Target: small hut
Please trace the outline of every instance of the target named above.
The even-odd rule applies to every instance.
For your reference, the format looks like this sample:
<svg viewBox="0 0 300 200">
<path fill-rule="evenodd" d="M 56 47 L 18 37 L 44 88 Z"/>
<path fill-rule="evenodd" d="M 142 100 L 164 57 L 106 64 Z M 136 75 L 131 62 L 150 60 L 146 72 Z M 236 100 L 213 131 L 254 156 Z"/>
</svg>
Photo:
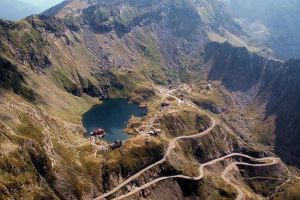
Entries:
<svg viewBox="0 0 300 200">
<path fill-rule="evenodd" d="M 116 141 L 110 145 L 110 148 L 113 150 L 120 148 L 123 146 L 123 142 L 119 140 Z"/>
<path fill-rule="evenodd" d="M 99 129 L 101 128 L 97 129 L 95 129 L 92 133 L 91 131 L 91 136 L 98 137 L 104 137 L 106 134 L 104 130 L 105 129 Z"/>
</svg>

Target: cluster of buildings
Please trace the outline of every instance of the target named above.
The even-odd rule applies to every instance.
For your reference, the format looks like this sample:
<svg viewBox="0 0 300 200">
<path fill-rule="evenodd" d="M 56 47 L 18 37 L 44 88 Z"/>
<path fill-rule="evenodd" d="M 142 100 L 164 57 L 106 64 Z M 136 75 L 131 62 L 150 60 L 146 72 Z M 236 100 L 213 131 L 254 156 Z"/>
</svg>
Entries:
<svg viewBox="0 0 300 200">
<path fill-rule="evenodd" d="M 99 129 L 95 129 L 94 131 L 90 133 L 90 138 L 93 144 L 96 145 L 95 142 L 98 139 L 105 137 L 106 133 L 104 129 L 97 128 Z M 102 151 L 106 151 L 110 149 L 113 150 L 120 148 L 123 146 L 123 142 L 119 140 L 117 140 L 112 143 L 113 144 L 107 145 L 100 145 L 98 149 L 98 150 Z M 155 129 L 142 133 L 146 135 L 155 137 L 160 135 L 161 133 L 161 129 Z M 163 108 L 166 108 L 170 106 L 172 104 L 167 100 L 161 104 L 162 109 Z M 145 103 L 138 106 L 141 108 L 147 108 L 148 106 L 149 105 Z"/>
<path fill-rule="evenodd" d="M 90 138 L 92 142 L 93 145 L 96 145 L 95 142 L 97 139 L 101 139 L 101 138 L 105 137 L 106 133 L 104 129 L 103 129 L 97 128 L 99 129 L 96 129 L 92 132 L 90 134 Z M 116 141 L 109 145 L 110 146 L 104 145 L 100 145 L 98 149 L 104 151 L 108 150 L 108 148 L 112 149 L 113 150 L 120 148 L 123 146 L 123 142 L 119 140 L 116 140 Z"/>
<path fill-rule="evenodd" d="M 102 129 L 98 128 L 100 129 L 95 129 L 94 131 L 90 133 L 90 136 L 96 138 L 96 139 L 103 138 L 106 134 L 104 130 L 105 129 Z"/>
</svg>

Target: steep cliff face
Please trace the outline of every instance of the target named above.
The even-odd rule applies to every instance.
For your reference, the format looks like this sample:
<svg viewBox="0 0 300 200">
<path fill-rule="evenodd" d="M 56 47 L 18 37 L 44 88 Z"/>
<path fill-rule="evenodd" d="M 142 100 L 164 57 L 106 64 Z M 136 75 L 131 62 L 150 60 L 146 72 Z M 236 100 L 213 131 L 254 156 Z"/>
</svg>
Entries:
<svg viewBox="0 0 300 200">
<path fill-rule="evenodd" d="M 299 122 L 300 118 L 300 95 L 299 97 L 300 85 L 299 79 L 300 71 L 300 60 L 291 60 L 285 63 L 278 75 L 278 77 L 274 83 L 271 95 L 268 101 L 267 108 L 267 115 L 275 114 L 277 116 L 276 121 L 276 151 L 291 164 L 295 164 L 300 166 L 300 151 L 299 147 L 300 137 L 300 126 Z"/>
<path fill-rule="evenodd" d="M 253 87 L 260 83 L 264 81 L 264 76 L 269 76 L 268 72 L 276 70 L 282 63 L 266 59 L 256 54 L 250 52 L 245 48 L 238 48 L 234 47 L 228 43 L 221 44 L 219 43 L 210 43 L 206 45 L 205 52 L 205 62 L 207 63 L 211 62 L 212 67 L 208 75 L 208 79 L 213 80 L 220 80 L 224 86 L 233 91 L 241 91 L 246 92 Z"/>
<path fill-rule="evenodd" d="M 275 142 L 275 148 L 278 154 L 288 162 L 299 166 L 299 151 L 298 144 L 300 140 L 299 121 L 299 93 L 300 89 L 299 80 L 299 60 L 291 60 L 285 63 L 275 61 L 266 59 L 258 55 L 251 53 L 244 48 L 237 48 L 227 43 L 222 44 L 218 43 L 209 43 L 205 49 L 205 60 L 206 66 L 210 68 L 208 78 L 210 80 L 215 80 L 219 81 L 230 91 L 241 94 L 244 102 L 244 107 L 252 106 L 256 104 L 257 106 L 264 105 L 264 110 L 256 110 L 261 113 L 265 119 L 276 115 L 276 120 L 274 126 L 276 127 L 275 132 L 276 137 Z"/>
</svg>

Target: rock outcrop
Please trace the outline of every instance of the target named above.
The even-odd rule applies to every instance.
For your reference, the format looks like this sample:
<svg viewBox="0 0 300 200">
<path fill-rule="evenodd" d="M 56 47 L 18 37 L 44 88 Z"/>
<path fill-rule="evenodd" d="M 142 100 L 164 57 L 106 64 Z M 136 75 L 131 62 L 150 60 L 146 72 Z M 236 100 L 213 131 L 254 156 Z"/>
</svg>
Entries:
<svg viewBox="0 0 300 200">
<path fill-rule="evenodd" d="M 281 65 L 281 63 L 272 60 L 268 60 L 265 58 L 254 53 L 249 52 L 245 47 L 234 47 L 228 43 L 219 44 L 221 43 L 212 42 L 207 44 L 205 50 L 205 62 L 210 64 L 211 70 L 209 71 L 208 78 L 210 80 L 220 80 L 224 86 L 233 91 L 241 91 L 246 92 L 258 84 L 265 81 L 265 76 L 269 76 L 272 71 L 276 71 Z"/>
</svg>

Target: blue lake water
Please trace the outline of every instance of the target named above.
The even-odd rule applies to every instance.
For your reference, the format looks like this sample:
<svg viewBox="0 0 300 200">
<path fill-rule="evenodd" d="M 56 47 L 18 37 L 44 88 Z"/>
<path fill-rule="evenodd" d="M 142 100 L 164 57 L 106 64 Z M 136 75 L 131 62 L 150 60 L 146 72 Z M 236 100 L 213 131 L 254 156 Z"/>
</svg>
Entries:
<svg viewBox="0 0 300 200">
<path fill-rule="evenodd" d="M 125 99 L 107 99 L 109 100 L 104 100 L 102 104 L 95 106 L 90 110 L 84 114 L 83 119 L 83 125 L 87 130 L 88 134 L 97 128 L 101 128 L 105 130 L 106 134 L 104 140 L 110 143 L 115 142 L 113 141 L 119 140 L 123 141 L 129 138 L 129 135 L 128 135 L 122 131 L 126 128 L 127 121 L 128 122 L 132 116 L 139 117 L 146 116 L 148 112 L 147 109 L 143 109 L 134 104 L 128 104 L 128 101 Z"/>
</svg>

